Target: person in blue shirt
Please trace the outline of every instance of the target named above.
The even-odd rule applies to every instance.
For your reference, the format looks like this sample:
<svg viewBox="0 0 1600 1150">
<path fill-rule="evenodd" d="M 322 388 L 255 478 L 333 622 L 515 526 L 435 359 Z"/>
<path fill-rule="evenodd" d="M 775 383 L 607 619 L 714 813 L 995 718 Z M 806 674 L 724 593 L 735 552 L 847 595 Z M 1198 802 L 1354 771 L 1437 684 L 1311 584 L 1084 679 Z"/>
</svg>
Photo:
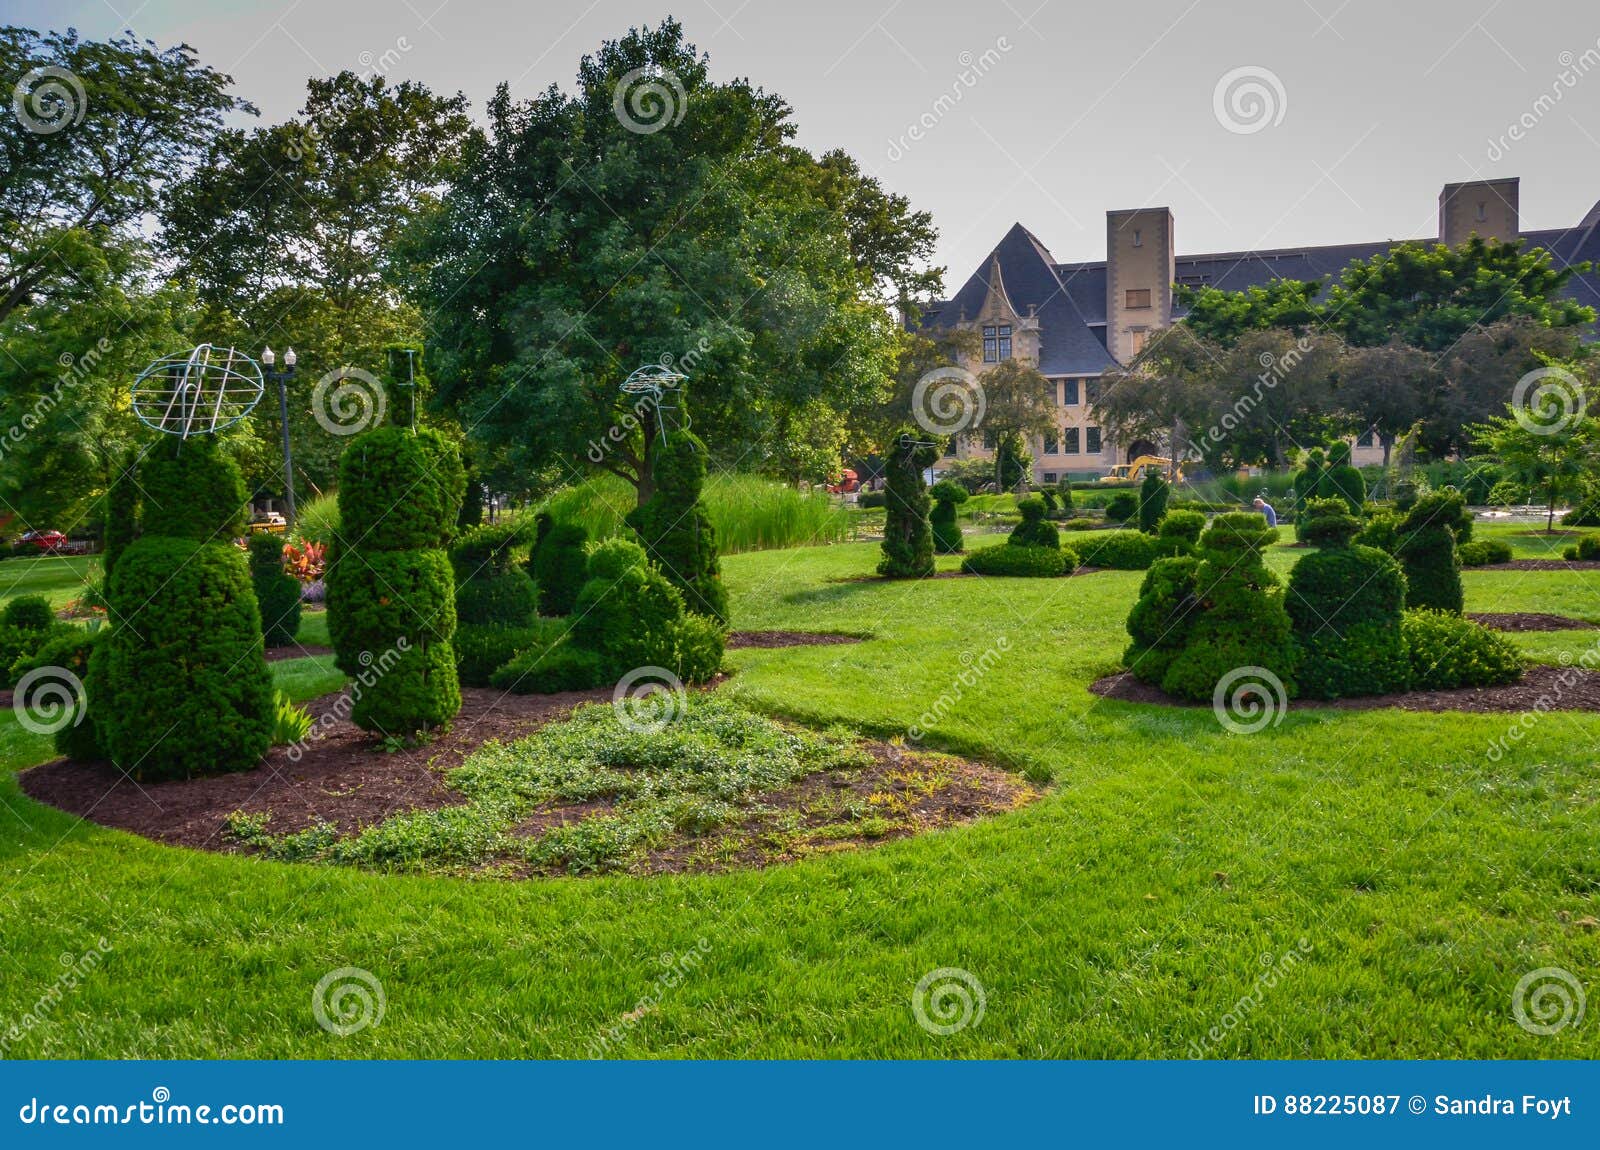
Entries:
<svg viewBox="0 0 1600 1150">
<path fill-rule="evenodd" d="M 1254 509 L 1265 517 L 1268 526 L 1275 528 L 1278 524 L 1277 516 L 1274 508 L 1261 497 L 1256 497 L 1253 502 Z"/>
</svg>

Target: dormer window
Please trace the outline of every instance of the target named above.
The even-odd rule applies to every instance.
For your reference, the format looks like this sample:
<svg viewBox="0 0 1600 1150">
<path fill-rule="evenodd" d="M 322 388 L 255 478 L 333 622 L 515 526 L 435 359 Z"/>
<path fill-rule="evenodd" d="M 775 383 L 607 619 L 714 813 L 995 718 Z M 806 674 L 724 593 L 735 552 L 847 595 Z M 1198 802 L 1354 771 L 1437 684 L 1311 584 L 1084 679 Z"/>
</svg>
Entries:
<svg viewBox="0 0 1600 1150">
<path fill-rule="evenodd" d="M 1008 323 L 998 325 L 985 325 L 982 330 L 983 346 L 983 360 L 987 363 L 995 363 L 1012 358 L 1012 327 Z"/>
</svg>

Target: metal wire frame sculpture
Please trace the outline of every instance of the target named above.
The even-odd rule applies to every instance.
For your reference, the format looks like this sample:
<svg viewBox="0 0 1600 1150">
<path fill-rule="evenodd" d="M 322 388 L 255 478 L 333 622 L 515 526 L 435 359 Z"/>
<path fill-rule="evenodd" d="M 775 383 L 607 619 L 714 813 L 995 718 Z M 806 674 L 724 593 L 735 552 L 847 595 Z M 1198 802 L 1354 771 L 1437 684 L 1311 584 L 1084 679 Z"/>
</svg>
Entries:
<svg viewBox="0 0 1600 1150">
<path fill-rule="evenodd" d="M 232 347 L 220 348 L 204 342 L 189 351 L 174 353 L 154 361 L 135 379 L 131 391 L 131 405 L 137 418 L 150 429 L 185 439 L 194 434 L 215 434 L 238 422 L 251 412 L 262 396 L 265 382 L 258 362 Z"/>
<path fill-rule="evenodd" d="M 663 443 L 667 440 L 668 430 L 675 422 L 679 430 L 688 430 L 690 421 L 679 400 L 679 394 L 688 379 L 687 375 L 672 369 L 666 362 L 641 366 L 631 373 L 619 388 L 623 393 L 638 400 L 634 407 L 649 406 L 659 414 L 658 422 Z"/>
</svg>

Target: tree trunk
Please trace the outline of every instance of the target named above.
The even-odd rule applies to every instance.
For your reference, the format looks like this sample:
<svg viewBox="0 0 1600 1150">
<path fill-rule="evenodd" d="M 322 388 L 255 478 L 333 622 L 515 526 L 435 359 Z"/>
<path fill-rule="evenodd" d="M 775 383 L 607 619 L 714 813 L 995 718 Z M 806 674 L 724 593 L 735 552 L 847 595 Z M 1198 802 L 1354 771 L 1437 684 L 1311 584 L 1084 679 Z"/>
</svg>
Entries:
<svg viewBox="0 0 1600 1150">
<path fill-rule="evenodd" d="M 1553 520 L 1557 494 L 1556 487 L 1556 480 L 1552 478 L 1548 487 L 1547 534 L 1553 534 Z"/>
</svg>

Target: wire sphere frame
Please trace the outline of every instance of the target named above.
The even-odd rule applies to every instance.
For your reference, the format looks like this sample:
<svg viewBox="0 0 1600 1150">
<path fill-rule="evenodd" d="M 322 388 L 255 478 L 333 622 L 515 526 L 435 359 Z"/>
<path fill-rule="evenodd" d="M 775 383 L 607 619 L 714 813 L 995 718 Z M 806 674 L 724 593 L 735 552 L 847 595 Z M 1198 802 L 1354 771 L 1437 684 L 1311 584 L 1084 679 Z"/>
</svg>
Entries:
<svg viewBox="0 0 1600 1150">
<path fill-rule="evenodd" d="M 256 360 L 232 347 L 220 348 L 204 342 L 189 351 L 170 354 L 154 361 L 141 372 L 132 385 L 130 398 L 133 411 L 142 424 L 156 431 L 186 439 L 193 434 L 215 434 L 244 419 L 254 408 L 264 394 L 264 376 Z"/>
</svg>

